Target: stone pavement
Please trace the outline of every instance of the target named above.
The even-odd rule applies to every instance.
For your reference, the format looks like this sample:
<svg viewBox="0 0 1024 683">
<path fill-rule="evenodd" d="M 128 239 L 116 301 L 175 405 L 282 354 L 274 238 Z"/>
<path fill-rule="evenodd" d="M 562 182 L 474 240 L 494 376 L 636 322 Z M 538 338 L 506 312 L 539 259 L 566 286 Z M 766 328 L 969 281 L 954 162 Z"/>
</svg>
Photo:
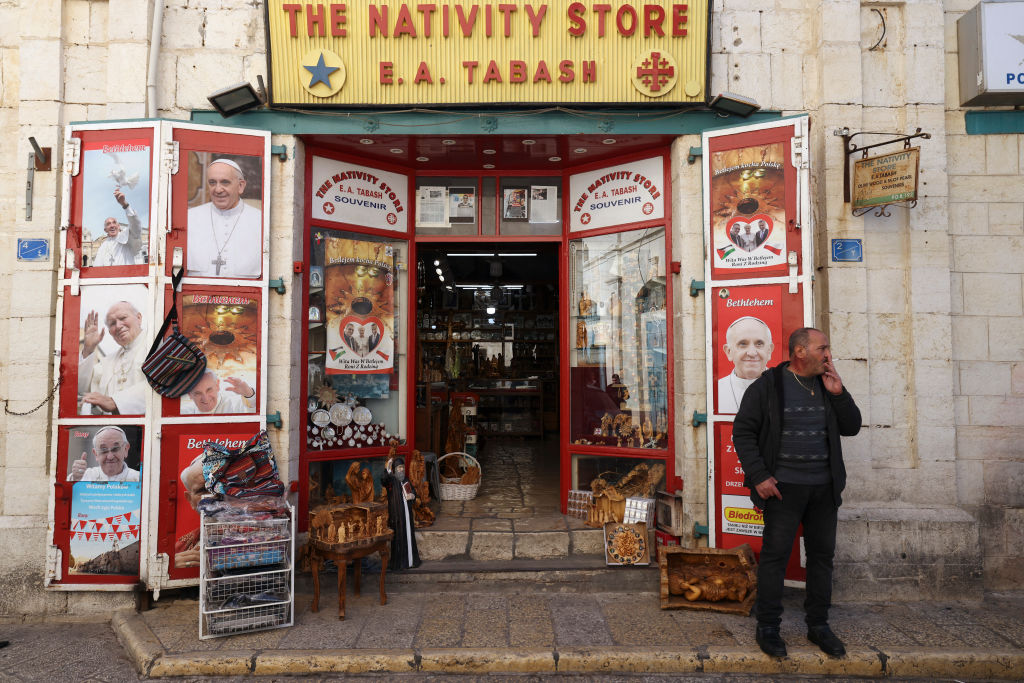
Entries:
<svg viewBox="0 0 1024 683">
<path fill-rule="evenodd" d="M 337 618 L 333 577 L 324 582 L 320 613 L 310 613 L 310 595 L 304 579 L 297 588 L 294 627 L 199 641 L 197 599 L 163 599 L 147 612 L 115 614 L 112 626 L 140 672 L 151 677 L 216 675 L 435 674 L 723 674 L 819 675 L 833 677 L 1024 680 L 1024 595 L 989 596 L 981 603 L 844 604 L 835 606 L 831 623 L 847 644 L 849 654 L 840 660 L 827 657 L 805 639 L 800 610 L 802 592 L 787 589 L 783 634 L 791 655 L 781 660 L 762 655 L 753 641 L 753 621 L 748 617 L 696 611 L 660 610 L 655 569 L 538 571 L 528 578 L 520 572 L 445 573 L 434 578 L 388 575 L 388 603 L 380 606 L 374 574 L 364 575 L 362 596 L 348 595 L 345 621 Z M 633 575 L 616 583 L 600 575 L 610 572 Z M 636 590 L 644 583 L 652 590 Z"/>
</svg>

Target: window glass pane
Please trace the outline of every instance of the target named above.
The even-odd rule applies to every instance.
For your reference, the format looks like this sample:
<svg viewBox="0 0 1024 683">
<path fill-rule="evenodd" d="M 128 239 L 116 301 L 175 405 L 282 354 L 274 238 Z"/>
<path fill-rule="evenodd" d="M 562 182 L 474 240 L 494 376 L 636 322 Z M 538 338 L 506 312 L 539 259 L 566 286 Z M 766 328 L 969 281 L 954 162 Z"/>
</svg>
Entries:
<svg viewBox="0 0 1024 683">
<path fill-rule="evenodd" d="M 572 443 L 638 448 L 666 448 L 668 431 L 665 245 L 664 228 L 655 228 L 585 238 L 570 241 L 570 409 L 570 435 Z"/>
<path fill-rule="evenodd" d="M 405 241 L 319 228 L 314 228 L 310 237 L 310 287 L 308 316 L 307 444 L 312 450 L 356 448 L 387 445 L 391 437 L 405 441 L 407 348 L 402 321 L 404 313 L 402 295 L 406 287 L 407 246 Z"/>
<path fill-rule="evenodd" d="M 481 234 L 488 235 L 494 235 L 496 231 L 495 219 L 496 215 L 496 191 L 497 179 L 491 175 L 482 179 L 483 188 L 481 221 L 482 227 Z"/>
<path fill-rule="evenodd" d="M 571 488 L 576 489 L 592 490 L 592 483 L 598 479 L 602 479 L 609 485 L 614 486 L 624 481 L 627 488 L 630 482 L 636 482 L 636 488 L 642 488 L 643 482 L 647 482 L 648 486 L 647 490 L 627 491 L 631 496 L 648 497 L 655 490 L 664 489 L 666 468 L 664 459 L 629 458 L 594 455 L 571 454 Z M 628 482 L 624 480 L 632 474 Z"/>
<path fill-rule="evenodd" d="M 480 204 L 478 181 L 476 177 L 431 176 L 416 178 L 416 233 L 422 235 L 474 235 L 478 233 L 479 208 Z"/>
<path fill-rule="evenodd" d="M 561 214 L 562 205 L 561 196 L 561 178 L 545 176 L 502 178 L 499 198 L 501 214 L 500 233 L 504 235 L 558 235 L 562 233 Z"/>
<path fill-rule="evenodd" d="M 381 479 L 385 470 L 386 457 L 377 457 L 368 459 L 356 460 L 351 459 L 320 461 L 309 463 L 308 470 L 308 481 L 309 489 L 308 508 L 312 510 L 323 504 L 342 502 L 342 497 L 351 501 L 351 490 L 346 481 L 346 476 L 353 463 L 359 463 L 359 469 L 370 469 L 374 486 L 374 499 L 380 498 L 382 491 Z"/>
</svg>

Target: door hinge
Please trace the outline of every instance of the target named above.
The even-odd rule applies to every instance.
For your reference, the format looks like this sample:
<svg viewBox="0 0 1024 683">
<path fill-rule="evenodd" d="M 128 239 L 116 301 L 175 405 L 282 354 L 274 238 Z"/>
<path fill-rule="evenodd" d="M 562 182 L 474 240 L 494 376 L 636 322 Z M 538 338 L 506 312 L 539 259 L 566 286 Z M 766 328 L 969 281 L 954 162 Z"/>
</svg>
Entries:
<svg viewBox="0 0 1024 683">
<path fill-rule="evenodd" d="M 164 142 L 162 161 L 163 171 L 170 175 L 174 175 L 178 172 L 179 166 L 179 142 L 174 140 Z"/>
<path fill-rule="evenodd" d="M 162 585 L 167 582 L 169 578 L 168 574 L 169 556 L 165 553 L 157 553 L 151 560 L 149 564 L 148 575 L 146 579 L 147 586 L 153 590 L 153 601 L 159 600 L 159 596 Z"/>
<path fill-rule="evenodd" d="M 47 587 L 54 581 L 60 581 L 62 578 L 61 568 L 62 564 L 62 553 L 60 548 L 54 545 L 50 545 L 47 549 L 45 570 L 44 577 L 44 586 Z"/>
<path fill-rule="evenodd" d="M 63 164 L 64 172 L 72 176 L 77 176 L 80 168 L 81 139 L 72 137 L 64 140 L 63 159 Z"/>
</svg>

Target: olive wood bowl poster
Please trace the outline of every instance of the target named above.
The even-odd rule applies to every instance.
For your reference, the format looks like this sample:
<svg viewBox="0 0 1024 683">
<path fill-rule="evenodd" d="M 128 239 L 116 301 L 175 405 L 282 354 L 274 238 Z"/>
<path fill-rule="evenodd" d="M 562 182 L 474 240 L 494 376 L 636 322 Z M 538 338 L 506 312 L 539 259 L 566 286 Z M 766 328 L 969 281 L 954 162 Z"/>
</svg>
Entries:
<svg viewBox="0 0 1024 683">
<path fill-rule="evenodd" d="M 326 375 L 354 374 L 379 375 L 386 382 L 394 366 L 395 331 L 394 262 L 393 248 L 386 243 L 327 237 L 325 247 L 324 285 L 325 289 L 327 350 Z"/>
<path fill-rule="evenodd" d="M 249 414 L 257 412 L 258 353 L 261 324 L 258 299 L 248 295 L 226 295 L 222 293 L 187 293 L 182 296 L 181 322 L 180 331 L 200 347 L 207 359 L 207 370 L 195 386 L 180 399 L 180 410 L 182 415 Z"/>
</svg>

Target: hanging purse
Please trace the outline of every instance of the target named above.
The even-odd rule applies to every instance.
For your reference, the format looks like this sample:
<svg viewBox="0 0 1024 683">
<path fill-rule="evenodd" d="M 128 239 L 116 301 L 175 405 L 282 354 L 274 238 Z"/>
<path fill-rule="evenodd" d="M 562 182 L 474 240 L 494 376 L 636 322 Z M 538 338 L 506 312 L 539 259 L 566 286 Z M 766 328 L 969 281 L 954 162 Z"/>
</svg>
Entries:
<svg viewBox="0 0 1024 683">
<path fill-rule="evenodd" d="M 201 349 L 179 331 L 176 304 L 178 288 L 184 274 L 183 267 L 172 277 L 172 306 L 150 349 L 142 366 L 142 370 L 152 388 L 158 393 L 167 398 L 176 398 L 186 393 L 194 387 L 205 372 L 207 364 L 206 359 Z M 171 334 L 165 337 L 169 325 L 173 328 Z"/>
</svg>

